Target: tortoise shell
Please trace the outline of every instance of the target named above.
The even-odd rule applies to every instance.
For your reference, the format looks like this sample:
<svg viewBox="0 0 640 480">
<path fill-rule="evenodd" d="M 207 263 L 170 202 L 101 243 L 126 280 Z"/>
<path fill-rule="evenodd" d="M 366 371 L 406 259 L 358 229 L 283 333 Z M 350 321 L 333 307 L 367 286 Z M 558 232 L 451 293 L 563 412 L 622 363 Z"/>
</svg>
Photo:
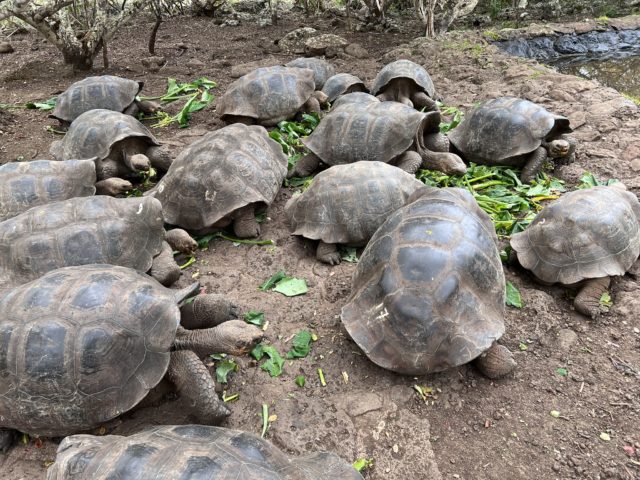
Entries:
<svg viewBox="0 0 640 480">
<path fill-rule="evenodd" d="M 317 58 L 308 58 L 302 57 L 291 61 L 284 65 L 288 67 L 305 68 L 311 69 L 314 73 L 315 89 L 322 89 L 327 79 L 335 75 L 335 69 L 331 64 L 324 60 Z"/>
<path fill-rule="evenodd" d="M 0 221 L 16 216 L 32 207 L 70 198 L 94 195 L 95 191 L 96 174 L 94 161 L 88 160 L 72 160 L 64 162 L 45 160 L 36 160 L 28 162 L 11 162 L 0 166 Z"/>
<path fill-rule="evenodd" d="M 112 148 L 116 143 L 128 138 L 137 137 L 142 139 L 151 146 L 160 144 L 150 131 L 134 117 L 118 112 L 102 109 L 95 109 L 86 112 L 77 117 L 70 127 L 63 139 L 52 144 L 50 152 L 56 160 L 83 159 L 97 158 L 99 160 L 106 158 L 110 153 Z"/>
<path fill-rule="evenodd" d="M 322 92 L 327 95 L 329 102 L 332 102 L 341 95 L 345 94 L 350 89 L 355 92 L 357 90 L 364 92 L 368 92 L 363 81 L 356 76 L 346 73 L 341 73 L 332 76 L 326 80 L 322 88 Z"/>
<path fill-rule="evenodd" d="M 341 106 L 345 105 L 349 103 L 380 103 L 380 100 L 366 92 L 352 92 L 339 96 L 334 102 L 331 109 L 335 109 Z"/>
<path fill-rule="evenodd" d="M 288 119 L 294 116 L 315 91 L 314 71 L 304 68 L 274 66 L 270 67 L 259 68 L 236 80 L 229 87 L 218 103 L 216 109 L 223 121 L 229 116 L 242 116 L 254 118 L 259 123 L 266 126 L 274 126 L 280 121 Z"/>
<path fill-rule="evenodd" d="M 190 230 L 200 230 L 205 229 L 230 216 L 238 209 L 255 202 L 268 205 L 273 201 L 287 172 L 287 158 L 280 145 L 269 137 L 264 127 L 233 124 L 205 135 L 185 148 L 175 160 L 166 174 L 151 193 L 162 203 L 166 222 Z"/>
<path fill-rule="evenodd" d="M 150 269 L 154 257 L 160 252 L 164 236 L 162 209 L 161 203 L 152 198 L 117 198 L 106 196 L 79 197 L 35 207 L 17 216 L 0 223 L 0 289 L 25 283 L 39 277 L 49 271 L 68 266 L 99 263 L 121 265 L 145 272 Z"/>
<path fill-rule="evenodd" d="M 392 213 L 404 205 L 409 196 L 424 185 L 413 176 L 393 166 L 380 162 L 361 162 L 351 164 L 334 166 L 318 174 L 308 189 L 300 195 L 290 198 L 285 207 L 285 214 L 294 235 L 301 235 L 312 240 L 321 240 L 326 243 L 341 243 L 356 246 L 364 246 L 378 228 Z"/>
<path fill-rule="evenodd" d="M 84 112 L 95 109 L 104 109 L 123 112 L 132 104 L 143 86 L 143 82 L 135 81 L 120 77 L 107 75 L 89 77 L 74 83 L 64 92 L 58 96 L 52 116 L 64 121 L 71 122 Z"/>
<path fill-rule="evenodd" d="M 408 78 L 414 81 L 417 86 L 431 98 L 435 98 L 435 88 L 432 80 L 425 68 L 409 60 L 401 59 L 388 64 L 380 70 L 375 79 L 372 89 L 372 94 L 377 95 L 382 92 L 385 88 L 392 80 L 400 78 Z"/>
<path fill-rule="evenodd" d="M 84 265 L 55 270 L 27 284 L 14 288 L 0 298 L 0 359 L 0 377 L 0 426 L 19 430 L 32 435 L 60 436 L 92 428 L 127 411 L 138 403 L 163 377 L 168 367 L 170 351 L 180 318 L 177 302 L 197 288 L 197 284 L 184 291 L 169 290 L 150 277 L 129 268 L 107 265 Z"/>
<path fill-rule="evenodd" d="M 523 267 L 532 271 L 536 277 L 545 282 L 569 285 L 585 279 L 622 275 L 634 264 L 640 254 L 640 203 L 634 194 L 612 186 L 599 186 L 593 188 L 566 193 L 557 200 L 543 208 L 525 231 L 511 235 L 511 246 L 517 252 L 518 260 Z"/>
<path fill-rule="evenodd" d="M 416 200 L 392 214 L 373 236 L 362 254 L 354 275 L 352 293 L 341 313 L 342 322 L 351 336 L 369 358 L 381 367 L 403 374 L 418 375 L 441 371 L 469 362 L 485 351 L 504 333 L 505 281 L 497 245 L 497 239 L 491 219 L 479 207 L 469 192 L 455 188 L 425 188 L 413 194 Z"/>
<path fill-rule="evenodd" d="M 350 465 L 333 453 L 319 452 L 296 458 L 290 458 L 269 442 L 251 433 L 226 428 L 200 425 L 183 425 L 179 426 L 156 426 L 127 437 L 111 435 L 107 436 L 76 435 L 65 438 L 59 447 L 56 462 L 48 469 L 47 480 L 69 479 L 69 472 L 82 472 L 82 479 L 103 480 L 114 478 L 167 480 L 184 479 L 216 479 L 229 478 L 251 480 L 362 480 L 362 476 Z"/>
<path fill-rule="evenodd" d="M 398 102 L 380 102 L 372 96 L 359 95 L 356 102 L 342 100 L 348 96 L 342 97 L 340 104 L 332 109 L 321 121 L 312 134 L 302 141 L 306 147 L 328 165 L 337 165 L 351 163 L 358 161 L 379 161 L 387 163 L 410 148 L 418 131 L 425 119 L 426 115 Z M 365 101 L 369 96 L 372 101 Z"/>
<path fill-rule="evenodd" d="M 486 101 L 471 110 L 458 127 L 448 134 L 449 140 L 467 161 L 485 164 L 508 165 L 523 165 L 526 159 L 525 155 L 537 149 L 545 139 L 551 139 L 558 135 L 572 131 L 567 118 L 553 114 L 542 107 L 530 101 L 513 97 L 501 97 Z"/>
</svg>

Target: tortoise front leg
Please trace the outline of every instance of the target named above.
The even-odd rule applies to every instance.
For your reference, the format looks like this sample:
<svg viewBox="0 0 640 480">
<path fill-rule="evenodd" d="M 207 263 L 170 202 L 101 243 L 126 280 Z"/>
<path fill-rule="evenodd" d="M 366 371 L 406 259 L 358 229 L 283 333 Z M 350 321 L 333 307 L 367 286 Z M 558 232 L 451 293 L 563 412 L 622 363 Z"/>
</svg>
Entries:
<svg viewBox="0 0 640 480">
<path fill-rule="evenodd" d="M 393 164 L 402 170 L 412 175 L 414 175 L 420 167 L 422 163 L 422 156 L 417 152 L 409 150 L 405 152 L 396 158 L 393 162 Z"/>
<path fill-rule="evenodd" d="M 0 428 L 0 453 L 6 453 L 9 448 L 14 444 L 17 439 L 18 433 L 16 430 L 5 428 Z"/>
<path fill-rule="evenodd" d="M 259 236 L 261 231 L 260 224 L 256 221 L 255 214 L 255 203 L 252 203 L 237 210 L 234 217 L 233 224 L 233 228 L 235 235 L 239 238 L 250 238 Z"/>
<path fill-rule="evenodd" d="M 504 346 L 494 342 L 492 346 L 473 361 L 475 365 L 486 377 L 493 379 L 502 377 L 508 374 L 514 370 L 516 366 L 516 363 L 511 352 Z"/>
<path fill-rule="evenodd" d="M 242 355 L 252 350 L 259 341 L 261 341 L 264 335 L 263 331 L 253 325 L 248 324 L 242 320 L 229 320 L 215 327 L 211 328 L 196 330 L 187 330 L 180 326 L 178 326 L 174 343 L 175 350 L 190 350 L 196 353 L 199 357 L 203 358 L 213 353 L 224 353 L 232 355 Z"/>
<path fill-rule="evenodd" d="M 149 274 L 164 286 L 170 286 L 178 280 L 181 274 L 181 270 L 175 261 L 173 255 L 173 250 L 167 242 L 163 242 L 161 251 L 154 259 Z"/>
<path fill-rule="evenodd" d="M 300 177 L 304 177 L 308 176 L 312 173 L 318 169 L 320 162 L 320 158 L 316 155 L 312 153 L 309 153 L 298 160 L 293 169 L 290 170 L 287 175 L 287 178 Z"/>
<path fill-rule="evenodd" d="M 171 352 L 170 362 L 167 373 L 168 378 L 175 386 L 178 392 L 189 400 L 192 408 L 192 413 L 197 419 L 198 423 L 216 425 L 232 413 L 218 397 L 215 390 L 215 383 L 208 370 L 194 352 L 185 350 Z"/>
<path fill-rule="evenodd" d="M 336 265 L 341 262 L 341 258 L 340 254 L 337 250 L 337 245 L 333 243 L 326 243 L 320 240 L 317 247 L 316 258 L 320 261 L 332 265 Z"/>
<path fill-rule="evenodd" d="M 595 319 L 600 313 L 600 299 L 602 294 L 606 292 L 610 285 L 610 277 L 604 277 L 586 280 L 576 296 L 574 301 L 575 310 L 584 315 Z"/>
<path fill-rule="evenodd" d="M 414 108 L 419 110 L 423 108 L 427 111 L 435 111 L 439 110 L 436 102 L 432 99 L 424 92 L 414 92 L 411 96 L 411 100 L 413 104 Z"/>
<path fill-rule="evenodd" d="M 531 181 L 535 179 L 536 175 L 540 172 L 543 164 L 547 157 L 547 151 L 542 145 L 528 155 L 526 162 L 522 170 L 520 177 L 523 183 L 531 183 Z"/>
<path fill-rule="evenodd" d="M 180 307 L 181 318 L 180 322 L 182 326 L 188 329 L 198 329 L 214 327 L 229 320 L 238 318 L 238 307 L 222 295 L 218 294 L 197 295 L 192 302 L 187 303 Z"/>
</svg>

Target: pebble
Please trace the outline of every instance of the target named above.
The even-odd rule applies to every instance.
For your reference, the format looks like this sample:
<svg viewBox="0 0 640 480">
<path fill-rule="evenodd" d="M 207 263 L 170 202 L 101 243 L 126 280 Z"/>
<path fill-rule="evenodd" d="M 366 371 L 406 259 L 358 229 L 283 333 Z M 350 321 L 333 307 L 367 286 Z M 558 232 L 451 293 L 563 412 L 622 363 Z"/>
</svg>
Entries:
<svg viewBox="0 0 640 480">
<path fill-rule="evenodd" d="M 10 53 L 14 52 L 14 49 L 12 45 L 8 42 L 0 42 L 0 53 Z"/>
<path fill-rule="evenodd" d="M 635 159 L 630 163 L 631 169 L 635 172 L 636 172 L 640 171 L 640 159 Z"/>
</svg>

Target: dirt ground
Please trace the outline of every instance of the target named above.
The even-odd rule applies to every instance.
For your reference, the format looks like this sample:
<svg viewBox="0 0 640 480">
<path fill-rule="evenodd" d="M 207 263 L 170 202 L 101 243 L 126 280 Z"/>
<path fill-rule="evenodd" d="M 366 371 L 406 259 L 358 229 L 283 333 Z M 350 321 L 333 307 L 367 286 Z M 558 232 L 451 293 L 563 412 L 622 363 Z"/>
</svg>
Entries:
<svg viewBox="0 0 640 480">
<path fill-rule="evenodd" d="M 640 458 L 634 449 L 640 447 L 640 283 L 629 275 L 612 282 L 613 309 L 595 322 L 574 312 L 565 288 L 540 287 L 523 271 L 505 267 L 506 277 L 520 289 L 525 305 L 523 309 L 507 308 L 506 333 L 501 341 L 514 352 L 519 366 L 513 375 L 498 381 L 488 380 L 468 365 L 439 374 L 415 378 L 390 373 L 372 364 L 350 340 L 338 317 L 349 293 L 355 265 L 346 262 L 332 268 L 314 261 L 314 244 L 291 236 L 283 219 L 283 206 L 293 191 L 284 187 L 269 210 L 261 238 L 274 240 L 275 246 L 237 246 L 225 241 L 213 241 L 208 250 L 198 252 L 196 264 L 186 269 L 179 285 L 187 284 L 195 273 L 209 292 L 225 293 L 244 310 L 263 310 L 269 322 L 266 338 L 282 352 L 289 350 L 292 335 L 305 328 L 319 336 L 308 358 L 286 362 L 284 374 L 273 379 L 249 357 L 237 358 L 241 370 L 230 377 L 226 395 L 240 394 L 225 425 L 258 433 L 262 430 L 261 405 L 267 403 L 274 418 L 265 437 L 294 455 L 326 448 L 350 462 L 363 457 L 374 459 L 374 466 L 363 473 L 366 479 L 640 479 Z M 576 163 L 556 169 L 554 174 L 573 186 L 586 169 L 603 179 L 619 178 L 637 194 L 640 190 L 640 114 L 638 107 L 613 90 L 593 82 L 562 75 L 530 61 L 505 57 L 470 33 L 453 33 L 436 42 L 410 40 L 419 35 L 418 24 L 401 34 L 364 33 L 348 34 L 342 23 L 290 17 L 276 27 L 218 27 L 209 19 L 174 18 L 162 25 L 158 38 L 157 51 L 168 59 L 167 65 L 157 73 L 146 72 L 141 63 L 152 21 L 141 19 L 122 30 L 110 46 L 111 67 L 103 72 L 98 59 L 95 71 L 144 80 L 146 95 L 163 93 L 169 75 L 187 81 L 203 75 L 219 83 L 219 93 L 231 82 L 231 66 L 265 57 L 263 46 L 304 23 L 358 42 L 370 53 L 370 58 L 331 59 L 337 70 L 357 74 L 369 85 L 384 62 L 403 57 L 425 64 L 446 104 L 466 109 L 476 101 L 505 94 L 522 96 L 570 117 L 580 143 Z M 5 104 L 47 99 L 84 75 L 69 73 L 62 65 L 57 51 L 32 35 L 13 35 L 14 54 L 0 56 L 0 97 Z M 20 159 L 48 158 L 49 145 L 57 137 L 44 129 L 52 123 L 42 112 L 27 110 L 0 111 L 0 163 Z M 0 459 L 2 479 L 42 479 L 60 439 L 18 445 Z M 150 406 L 137 409 L 103 427 L 102 432 L 129 434 L 150 424 L 188 422 L 178 400 L 169 394 Z M 220 126 L 212 107 L 195 115 L 189 129 L 165 128 L 154 132 L 176 150 L 207 130 Z M 308 281 L 309 293 L 292 298 L 256 289 L 259 284 L 279 270 Z M 433 393 L 425 403 L 412 386 L 430 387 Z M 293 381 L 300 373 L 306 377 L 306 386 L 300 389 Z M 327 386 L 321 386 L 316 369 L 322 368 Z M 273 54 L 284 62 L 296 56 Z"/>
</svg>

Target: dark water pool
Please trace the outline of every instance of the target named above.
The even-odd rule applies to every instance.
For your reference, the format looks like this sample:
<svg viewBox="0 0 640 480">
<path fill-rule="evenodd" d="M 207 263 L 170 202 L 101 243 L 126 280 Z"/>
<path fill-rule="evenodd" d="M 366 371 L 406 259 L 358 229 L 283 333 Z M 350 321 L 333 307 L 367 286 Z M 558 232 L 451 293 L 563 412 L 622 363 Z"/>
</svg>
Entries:
<svg viewBox="0 0 640 480">
<path fill-rule="evenodd" d="M 581 57 L 583 58 L 569 57 L 564 57 L 550 63 L 556 67 L 560 72 L 571 74 L 598 81 L 603 84 L 619 91 L 636 97 L 640 97 L 640 52 L 624 56 L 597 58 Z"/>
</svg>

